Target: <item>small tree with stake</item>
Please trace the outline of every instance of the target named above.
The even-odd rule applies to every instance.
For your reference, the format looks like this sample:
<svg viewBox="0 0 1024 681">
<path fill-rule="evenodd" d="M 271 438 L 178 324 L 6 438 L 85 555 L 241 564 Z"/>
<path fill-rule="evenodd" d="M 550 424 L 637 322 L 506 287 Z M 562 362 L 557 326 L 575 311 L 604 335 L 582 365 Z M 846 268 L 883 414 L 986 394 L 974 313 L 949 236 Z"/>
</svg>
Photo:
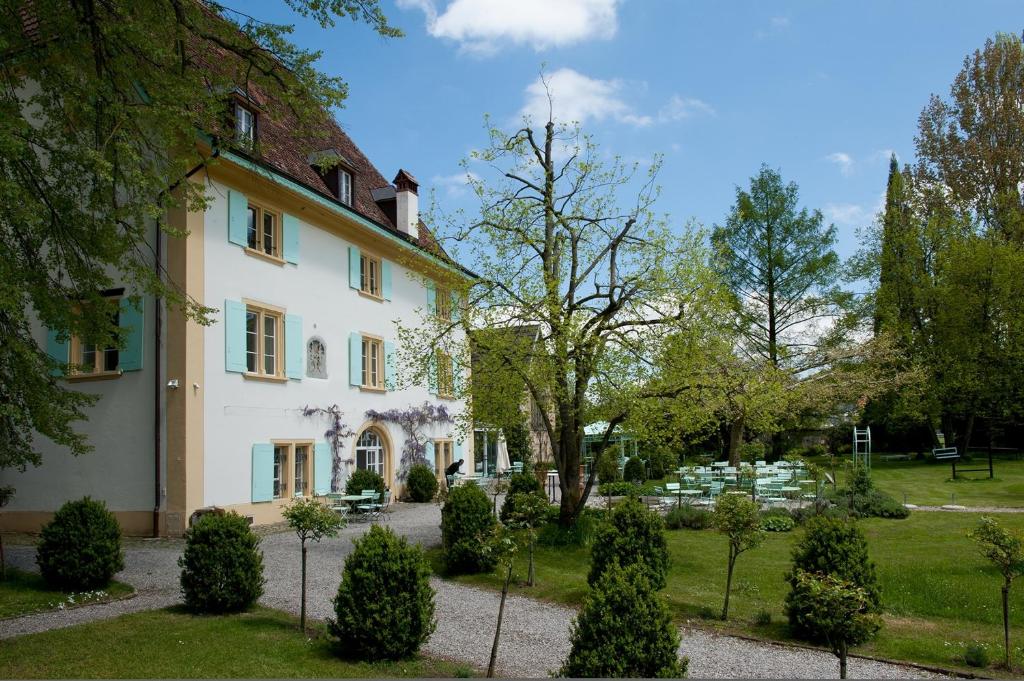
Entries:
<svg viewBox="0 0 1024 681">
<path fill-rule="evenodd" d="M 1002 575 L 1004 580 L 1001 590 L 1004 631 L 1004 663 L 1007 670 L 1011 669 L 1009 630 L 1009 593 L 1013 579 L 1024 574 L 1024 540 L 1018 535 L 1001 526 L 996 519 L 986 516 L 981 519 L 977 528 L 969 534 L 980 545 L 983 555 L 995 565 Z"/>
<path fill-rule="evenodd" d="M 866 641 L 881 628 L 881 619 L 873 612 L 874 606 L 867 590 L 843 579 L 830 575 L 801 571 L 796 572 L 795 579 L 806 596 L 804 602 L 805 608 L 800 614 L 803 627 L 814 631 L 828 644 L 834 654 L 839 658 L 841 679 L 847 678 L 847 659 L 849 647 Z"/>
<path fill-rule="evenodd" d="M 546 497 L 541 492 L 513 493 L 509 498 L 509 502 L 506 523 L 509 528 L 526 530 L 528 539 L 528 549 L 529 561 L 527 585 L 533 587 L 535 582 L 535 570 L 534 551 L 536 539 L 536 528 L 543 522 L 547 512 L 548 504 Z"/>
<path fill-rule="evenodd" d="M 14 486 L 6 486 L 0 487 L 0 508 L 6 506 L 13 497 L 15 490 Z M 6 580 L 6 568 L 2 536 L 0 534 L 0 581 Z"/>
<path fill-rule="evenodd" d="M 301 590 L 300 627 L 304 632 L 306 619 L 307 540 L 311 540 L 319 543 L 323 537 L 332 537 L 337 535 L 339 529 L 346 523 L 340 516 L 313 498 L 302 498 L 296 500 L 283 511 L 283 515 L 290 527 L 294 529 L 301 542 Z"/>
<path fill-rule="evenodd" d="M 505 572 L 498 613 L 495 632 L 487 672 L 487 678 L 493 678 L 495 670 L 504 609 L 507 595 L 513 572 L 514 560 L 517 548 L 514 537 L 508 530 L 499 526 L 495 529 L 495 533 L 488 543 L 488 548 Z"/>
<path fill-rule="evenodd" d="M 760 517 L 758 504 L 746 497 L 732 494 L 719 496 L 713 516 L 713 523 L 720 533 L 727 536 L 729 548 L 727 578 L 722 616 L 723 620 L 727 620 L 732 580 L 736 560 L 741 553 L 757 547 L 763 540 L 765 536 Z"/>
</svg>

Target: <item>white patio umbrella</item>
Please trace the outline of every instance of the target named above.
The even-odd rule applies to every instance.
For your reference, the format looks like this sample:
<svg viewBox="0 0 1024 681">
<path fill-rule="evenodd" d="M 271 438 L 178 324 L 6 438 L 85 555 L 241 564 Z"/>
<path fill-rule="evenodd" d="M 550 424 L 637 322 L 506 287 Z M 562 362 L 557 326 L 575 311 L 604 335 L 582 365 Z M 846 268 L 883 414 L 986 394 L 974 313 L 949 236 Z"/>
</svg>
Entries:
<svg viewBox="0 0 1024 681">
<path fill-rule="evenodd" d="M 506 441 L 503 432 L 499 431 L 498 441 L 496 451 L 496 471 L 499 476 L 508 471 L 511 467 Z"/>
</svg>

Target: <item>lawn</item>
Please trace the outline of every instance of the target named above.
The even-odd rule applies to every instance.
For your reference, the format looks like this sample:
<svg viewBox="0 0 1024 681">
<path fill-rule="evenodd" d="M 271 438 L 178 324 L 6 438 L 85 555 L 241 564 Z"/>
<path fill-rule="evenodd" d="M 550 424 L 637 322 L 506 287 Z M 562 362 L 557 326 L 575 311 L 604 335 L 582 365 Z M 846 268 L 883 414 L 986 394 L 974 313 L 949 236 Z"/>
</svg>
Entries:
<svg viewBox="0 0 1024 681">
<path fill-rule="evenodd" d="M 5 580 L 0 581 L 0 618 L 13 617 L 63 607 L 68 608 L 88 604 L 93 604 L 121 598 L 133 592 L 132 586 L 114 580 L 105 590 L 81 593 L 68 593 L 50 588 L 39 575 L 8 567 Z"/>
<path fill-rule="evenodd" d="M 978 514 L 919 512 L 904 520 L 861 520 L 883 589 L 886 626 L 876 640 L 857 649 L 857 653 L 963 669 L 961 657 L 966 644 L 976 641 L 989 644 L 992 657 L 998 660 L 1001 643 L 1000 577 L 980 555 L 966 533 L 977 522 Z M 782 603 L 788 588 L 782 577 L 789 567 L 791 547 L 799 532 L 770 534 L 762 547 L 742 555 L 737 563 L 729 624 L 715 619 L 722 606 L 727 550 L 725 540 L 714 531 L 677 530 L 666 533 L 673 563 L 664 596 L 676 620 L 766 638 L 785 639 L 787 635 Z M 537 587 L 516 586 L 516 593 L 578 606 L 587 591 L 586 576 L 589 565 L 588 548 L 538 547 Z M 1018 632 L 1024 631 L 1024 587 L 1011 593 L 1012 627 Z M 500 589 L 497 575 L 458 577 L 458 581 Z M 1007 525 L 1024 530 L 1024 514 L 1002 514 L 998 519 Z M 762 610 L 771 614 L 772 624 L 761 626 L 754 624 L 755 615 Z M 1016 647 L 1024 646 L 1024 634 L 1017 633 Z M 439 553 L 434 553 L 435 565 L 439 565 Z"/>
<path fill-rule="evenodd" d="M 927 463 L 920 461 L 897 461 L 881 462 L 876 454 L 873 458 L 872 477 L 877 485 L 900 501 L 920 505 L 941 505 L 953 503 L 969 506 L 1024 507 L 1024 460 L 994 459 L 994 478 L 989 480 L 987 471 L 959 474 L 956 481 L 951 480 L 951 468 L 949 464 Z M 987 468 L 987 458 L 977 458 L 970 462 L 964 462 L 959 468 Z"/>
<path fill-rule="evenodd" d="M 310 638 L 299 634 L 297 619 L 276 610 L 261 608 L 234 616 L 195 616 L 175 608 L 125 615 L 121 617 L 17 638 L 0 645 L 0 678 L 274 678 L 449 677 L 473 673 L 468 666 L 426 657 L 396 662 L 365 663 L 341 660 L 333 653 L 330 641 L 320 634 Z"/>
</svg>

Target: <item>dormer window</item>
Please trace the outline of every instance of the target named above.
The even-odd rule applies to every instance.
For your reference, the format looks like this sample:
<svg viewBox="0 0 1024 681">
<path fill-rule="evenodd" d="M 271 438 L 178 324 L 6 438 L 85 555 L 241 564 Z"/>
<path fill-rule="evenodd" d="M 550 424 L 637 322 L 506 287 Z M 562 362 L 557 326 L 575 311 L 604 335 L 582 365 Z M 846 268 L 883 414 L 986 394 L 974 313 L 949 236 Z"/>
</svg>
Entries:
<svg viewBox="0 0 1024 681">
<path fill-rule="evenodd" d="M 242 145 L 248 147 L 253 145 L 255 141 L 256 123 L 256 117 L 254 112 L 237 103 L 235 105 L 235 126 L 236 140 Z"/>
<path fill-rule="evenodd" d="M 349 172 L 339 167 L 337 168 L 338 180 L 338 197 L 341 202 L 350 206 L 352 205 L 352 177 Z"/>
</svg>

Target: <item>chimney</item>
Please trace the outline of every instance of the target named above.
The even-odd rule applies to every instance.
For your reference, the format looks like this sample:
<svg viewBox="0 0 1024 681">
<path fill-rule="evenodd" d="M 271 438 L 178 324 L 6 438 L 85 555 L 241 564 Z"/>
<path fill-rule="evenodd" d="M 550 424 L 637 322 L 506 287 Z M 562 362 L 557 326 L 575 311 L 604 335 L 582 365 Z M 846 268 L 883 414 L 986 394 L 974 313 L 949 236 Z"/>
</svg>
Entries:
<svg viewBox="0 0 1024 681">
<path fill-rule="evenodd" d="M 414 239 L 418 239 L 419 210 L 418 205 L 418 183 L 413 176 L 401 168 L 393 181 L 396 189 L 396 226 L 398 231 L 409 236 Z"/>
</svg>

